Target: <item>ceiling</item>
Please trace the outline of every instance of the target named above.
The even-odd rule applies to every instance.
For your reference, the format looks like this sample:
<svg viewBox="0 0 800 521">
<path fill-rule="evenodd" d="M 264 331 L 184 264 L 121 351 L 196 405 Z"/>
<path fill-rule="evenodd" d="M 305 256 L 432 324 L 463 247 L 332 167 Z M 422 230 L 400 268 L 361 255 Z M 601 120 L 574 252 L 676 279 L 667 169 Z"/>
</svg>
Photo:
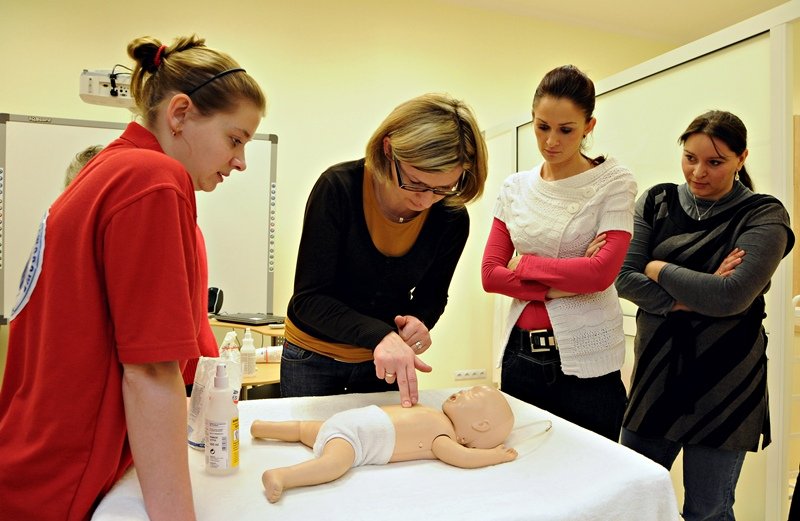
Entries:
<svg viewBox="0 0 800 521">
<path fill-rule="evenodd" d="M 447 3 L 530 17 L 553 22 L 566 23 L 647 39 L 677 47 L 705 36 L 783 4 L 787 0 L 672 0 L 657 2 L 625 0 L 551 0 L 546 2 L 539 0 L 440 0 Z"/>
</svg>

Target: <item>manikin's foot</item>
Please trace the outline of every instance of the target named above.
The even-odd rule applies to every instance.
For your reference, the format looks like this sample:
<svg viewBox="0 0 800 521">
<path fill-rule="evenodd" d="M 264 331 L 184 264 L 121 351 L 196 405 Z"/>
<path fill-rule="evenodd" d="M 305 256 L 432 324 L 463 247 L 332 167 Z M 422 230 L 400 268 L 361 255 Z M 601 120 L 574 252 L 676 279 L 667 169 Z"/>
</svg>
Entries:
<svg viewBox="0 0 800 521">
<path fill-rule="evenodd" d="M 283 480 L 278 469 L 266 470 L 262 475 L 262 481 L 269 502 L 274 503 L 278 501 L 282 494 L 284 486 Z"/>
</svg>

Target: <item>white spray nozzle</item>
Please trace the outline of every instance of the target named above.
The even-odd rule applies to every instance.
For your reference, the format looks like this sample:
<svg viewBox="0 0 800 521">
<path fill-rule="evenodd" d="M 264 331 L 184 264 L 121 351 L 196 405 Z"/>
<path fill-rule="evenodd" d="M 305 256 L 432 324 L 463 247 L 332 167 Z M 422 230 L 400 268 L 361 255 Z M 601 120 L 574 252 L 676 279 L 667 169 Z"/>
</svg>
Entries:
<svg viewBox="0 0 800 521">
<path fill-rule="evenodd" d="M 228 388 L 229 384 L 226 365 L 225 363 L 218 363 L 216 367 L 216 374 L 214 380 L 214 387 L 218 389 L 223 389 Z"/>
</svg>

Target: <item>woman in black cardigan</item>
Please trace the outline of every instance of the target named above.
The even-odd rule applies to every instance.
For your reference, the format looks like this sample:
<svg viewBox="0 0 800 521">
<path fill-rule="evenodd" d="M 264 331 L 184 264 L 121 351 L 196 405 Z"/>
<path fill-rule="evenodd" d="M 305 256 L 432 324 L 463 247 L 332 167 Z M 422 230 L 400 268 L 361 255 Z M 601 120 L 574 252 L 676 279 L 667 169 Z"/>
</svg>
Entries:
<svg viewBox="0 0 800 521">
<path fill-rule="evenodd" d="M 376 130 L 367 144 L 366 158 L 334 165 L 321 175 L 310 194 L 306 207 L 296 269 L 294 293 L 287 308 L 286 334 L 281 367 L 281 394 L 285 397 L 399 390 L 402 406 L 412 406 L 418 399 L 416 370 L 428 372 L 432 369 L 417 357 L 431 346 L 430 331 L 446 307 L 449 285 L 469 234 L 469 218 L 464 205 L 481 196 L 487 173 L 486 145 L 472 112 L 463 102 L 439 94 L 427 94 L 398 105 Z"/>
</svg>

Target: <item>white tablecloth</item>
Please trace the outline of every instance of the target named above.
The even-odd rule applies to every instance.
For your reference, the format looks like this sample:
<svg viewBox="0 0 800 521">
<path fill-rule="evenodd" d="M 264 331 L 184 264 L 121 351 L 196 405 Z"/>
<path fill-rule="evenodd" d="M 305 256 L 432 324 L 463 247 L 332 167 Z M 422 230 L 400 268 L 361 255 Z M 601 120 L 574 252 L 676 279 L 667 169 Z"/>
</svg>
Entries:
<svg viewBox="0 0 800 521">
<path fill-rule="evenodd" d="M 298 463 L 312 457 L 311 450 L 298 443 L 252 440 L 248 431 L 253 420 L 325 419 L 337 411 L 374 403 L 380 405 L 399 403 L 398 392 L 321 397 L 240 401 L 240 470 L 231 476 L 211 476 L 204 472 L 204 453 L 189 448 L 189 459 L 198 521 L 241 521 L 279 519 L 283 521 L 333 520 L 406 521 L 448 520 L 557 520 L 670 521 L 679 519 L 669 472 L 641 455 L 521 401 L 508 397 L 515 415 L 515 427 L 506 444 L 520 453 L 515 461 L 481 469 L 465 470 L 434 460 L 416 461 L 354 468 L 338 480 L 328 484 L 287 490 L 276 504 L 267 502 L 260 479 L 264 469 Z M 103 500 L 92 517 L 94 521 L 146 521 L 147 517 L 135 471 L 131 469 Z M 421 391 L 421 403 L 438 408 L 453 389 Z M 551 419 L 554 427 L 547 435 L 530 437 L 542 429 L 541 420 Z"/>
</svg>

